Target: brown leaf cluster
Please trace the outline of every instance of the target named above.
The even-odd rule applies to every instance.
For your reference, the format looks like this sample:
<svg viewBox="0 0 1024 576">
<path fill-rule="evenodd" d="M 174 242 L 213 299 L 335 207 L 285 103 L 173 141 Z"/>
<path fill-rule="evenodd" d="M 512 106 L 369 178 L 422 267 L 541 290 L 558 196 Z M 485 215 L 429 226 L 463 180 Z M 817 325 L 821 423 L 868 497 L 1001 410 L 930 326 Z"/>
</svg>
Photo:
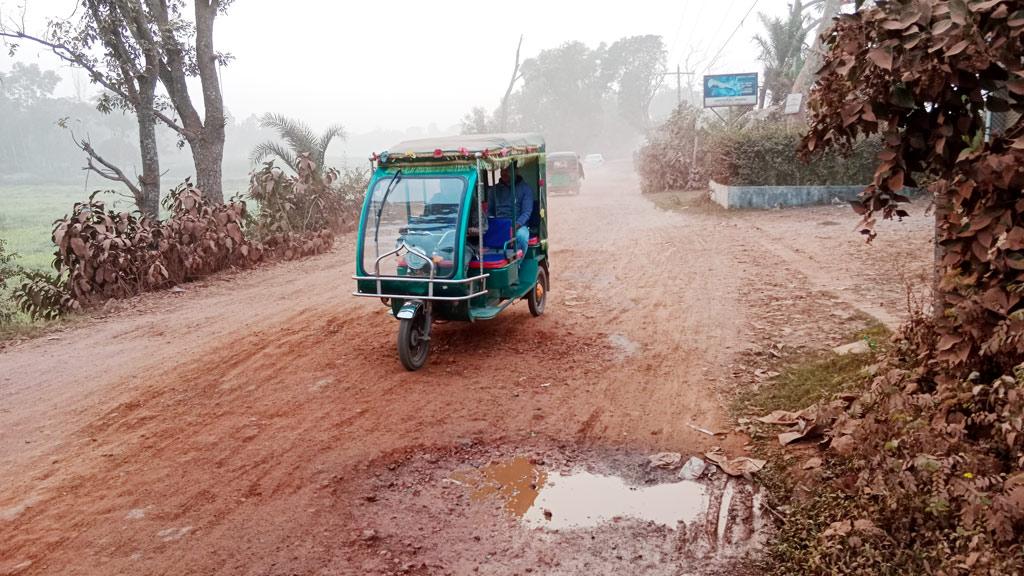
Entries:
<svg viewBox="0 0 1024 576">
<path fill-rule="evenodd" d="M 1024 181 L 1024 92 L 1024 0 L 915 0 L 888 2 L 839 17 L 825 39 L 828 54 L 809 103 L 813 123 L 802 144 L 805 156 L 827 147 L 846 147 L 865 134 L 881 134 L 883 146 L 873 181 L 853 208 L 863 216 L 862 231 L 873 239 L 877 214 L 885 218 L 906 217 L 904 188 L 925 181 L 935 198 L 939 267 L 937 308 L 940 313 L 939 359 L 953 366 L 978 368 L 988 375 L 1006 372 L 1024 360 L 1024 313 L 1020 295 L 1024 290 L 1024 204 L 1020 199 Z M 998 135 L 987 132 L 986 120 L 991 114 L 1008 113 L 1018 115 L 1012 125 Z"/>
</svg>

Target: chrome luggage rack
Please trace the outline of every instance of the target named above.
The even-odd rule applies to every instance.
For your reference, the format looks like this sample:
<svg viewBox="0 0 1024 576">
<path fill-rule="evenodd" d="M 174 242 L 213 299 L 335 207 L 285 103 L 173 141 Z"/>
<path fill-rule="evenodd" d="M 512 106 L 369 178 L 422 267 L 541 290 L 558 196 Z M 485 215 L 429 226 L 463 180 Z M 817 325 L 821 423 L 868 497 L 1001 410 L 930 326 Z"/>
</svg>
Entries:
<svg viewBox="0 0 1024 576">
<path fill-rule="evenodd" d="M 487 294 L 486 283 L 489 273 L 460 280 L 435 279 L 436 266 L 432 259 L 420 250 L 402 242 L 402 244 L 393 250 L 382 255 L 376 259 L 374 267 L 374 275 L 370 276 L 352 275 L 353 280 L 372 281 L 376 282 L 376 292 L 372 293 L 356 291 L 351 294 L 357 297 L 392 298 L 416 300 L 443 301 L 463 301 Z M 400 255 L 403 249 L 407 252 L 421 258 L 429 264 L 430 268 L 429 276 L 425 278 L 402 276 L 381 276 L 380 271 L 380 262 L 388 256 Z M 406 294 L 388 294 L 383 292 L 382 281 L 393 281 L 422 284 L 426 283 L 428 292 L 426 296 Z M 472 283 L 481 282 L 480 291 L 474 292 L 464 296 L 451 297 L 447 296 L 434 296 L 434 285 L 460 285 L 469 284 L 472 291 Z"/>
</svg>

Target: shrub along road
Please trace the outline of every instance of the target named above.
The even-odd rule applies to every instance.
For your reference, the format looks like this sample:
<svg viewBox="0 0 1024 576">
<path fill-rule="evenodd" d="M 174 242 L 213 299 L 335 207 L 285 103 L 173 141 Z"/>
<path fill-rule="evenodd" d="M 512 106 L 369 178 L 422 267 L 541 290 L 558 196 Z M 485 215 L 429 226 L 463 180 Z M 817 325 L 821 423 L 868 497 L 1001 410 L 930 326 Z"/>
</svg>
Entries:
<svg viewBox="0 0 1024 576">
<path fill-rule="evenodd" d="M 377 300 L 352 298 L 353 238 L 343 238 L 333 253 L 187 285 L 184 292 L 138 297 L 57 333 L 0 350 L 0 574 L 348 574 L 403 569 L 425 574 L 462 573 L 458 563 L 475 557 L 488 573 L 516 573 L 528 567 L 556 574 L 561 560 L 495 547 L 494 540 L 409 533 L 402 509 L 372 509 L 388 488 L 419 494 L 415 481 L 380 481 L 415 454 L 442 463 L 460 448 L 474 447 L 475 458 L 526 451 L 612 450 L 642 456 L 662 449 L 696 455 L 720 444 L 729 455 L 743 455 L 746 438 L 734 432 L 726 411 L 732 392 L 764 379 L 759 364 L 769 349 L 788 354 L 830 346 L 859 326 L 849 302 L 864 296 L 898 319 L 903 291 L 898 278 L 878 269 L 879 261 L 917 270 L 928 263 L 927 217 L 893 229 L 868 249 L 851 231 L 857 217 L 840 206 L 782 212 L 726 214 L 698 206 L 662 212 L 640 195 L 629 168 L 615 164 L 592 171 L 581 196 L 552 198 L 552 286 L 546 314 L 534 320 L 521 302 L 491 323 L 438 325 L 430 362 L 416 374 L 402 370 L 393 345 L 397 326 Z M 603 556 L 592 550 L 595 560 L 564 571 L 621 572 L 635 559 Z M 667 573 L 677 573 L 684 554 L 661 562 Z M 441 523 L 456 504 L 438 504 Z M 711 438 L 689 425 L 729 434 Z M 568 543 L 561 556 L 581 555 Z"/>
</svg>

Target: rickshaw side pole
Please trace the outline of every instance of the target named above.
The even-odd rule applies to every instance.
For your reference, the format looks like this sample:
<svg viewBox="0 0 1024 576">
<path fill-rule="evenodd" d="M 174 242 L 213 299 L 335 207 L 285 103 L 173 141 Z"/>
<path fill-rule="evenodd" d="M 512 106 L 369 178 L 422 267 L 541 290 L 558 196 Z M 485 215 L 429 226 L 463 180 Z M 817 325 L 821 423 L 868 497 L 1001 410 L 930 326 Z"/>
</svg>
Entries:
<svg viewBox="0 0 1024 576">
<path fill-rule="evenodd" d="M 482 161 L 478 152 L 476 163 L 478 184 L 477 182 L 478 227 L 477 225 L 478 251 L 477 258 L 483 263 L 483 240 L 484 232 L 482 223 L 484 218 L 482 197 L 485 192 L 483 180 L 481 177 L 481 169 Z M 486 290 L 486 276 L 482 280 L 482 290 Z M 481 268 L 481 274 L 484 272 Z"/>
</svg>

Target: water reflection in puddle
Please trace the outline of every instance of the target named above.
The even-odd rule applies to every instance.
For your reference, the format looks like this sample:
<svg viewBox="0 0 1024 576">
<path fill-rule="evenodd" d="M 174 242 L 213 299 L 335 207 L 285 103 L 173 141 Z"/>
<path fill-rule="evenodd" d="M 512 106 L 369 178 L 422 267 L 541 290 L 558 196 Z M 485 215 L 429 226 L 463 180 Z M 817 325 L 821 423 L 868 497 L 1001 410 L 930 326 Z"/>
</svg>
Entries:
<svg viewBox="0 0 1024 576">
<path fill-rule="evenodd" d="M 503 503 L 505 509 L 521 519 L 527 526 L 550 529 L 589 528 L 618 519 L 632 519 L 652 522 L 674 529 L 679 523 L 690 524 L 702 519 L 708 510 L 710 497 L 705 486 L 697 482 L 683 481 L 645 486 L 630 486 L 622 478 L 579 471 L 564 475 L 554 471 L 546 472 L 525 458 L 520 457 L 504 462 L 494 462 L 480 469 L 478 474 L 456 472 L 451 479 L 471 487 L 470 497 L 475 501 L 496 498 Z"/>
<path fill-rule="evenodd" d="M 708 496 L 703 484 L 685 481 L 645 486 L 630 486 L 621 478 L 581 472 L 564 475 L 551 472 L 546 485 L 541 488 L 534 504 L 522 517 L 527 525 L 551 529 L 590 528 L 621 517 L 657 523 L 673 529 L 680 523 L 689 524 L 701 519 L 708 507 Z"/>
</svg>

